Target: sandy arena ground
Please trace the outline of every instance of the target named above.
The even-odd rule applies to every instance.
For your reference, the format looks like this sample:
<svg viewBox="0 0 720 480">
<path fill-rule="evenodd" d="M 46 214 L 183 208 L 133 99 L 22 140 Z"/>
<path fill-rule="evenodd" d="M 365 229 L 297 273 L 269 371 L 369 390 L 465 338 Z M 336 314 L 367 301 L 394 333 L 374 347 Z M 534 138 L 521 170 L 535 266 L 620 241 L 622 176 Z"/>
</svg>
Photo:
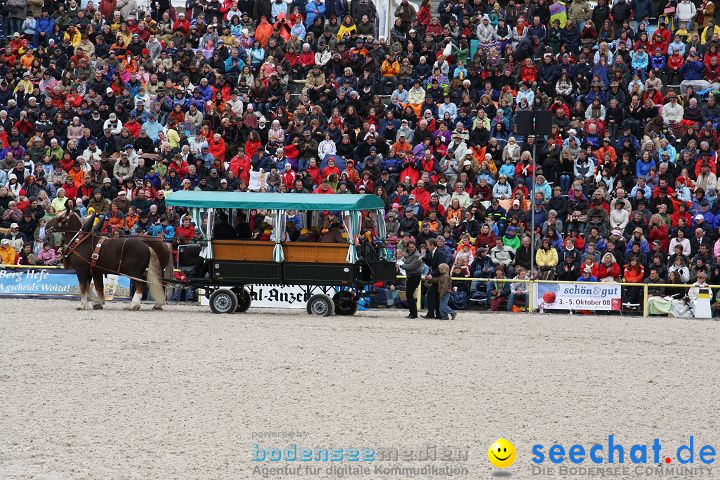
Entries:
<svg viewBox="0 0 720 480">
<path fill-rule="evenodd" d="M 450 465 L 466 467 L 468 474 L 457 477 L 418 475 L 411 478 L 487 478 L 496 470 L 488 463 L 487 447 L 499 437 L 509 438 L 519 450 L 516 463 L 508 469 L 517 479 L 557 477 L 531 474 L 531 445 L 578 444 L 606 443 L 610 433 L 622 444 L 649 443 L 656 437 L 673 449 L 694 434 L 696 445 L 712 444 L 720 448 L 718 390 L 720 385 L 718 337 L 720 322 L 653 318 L 461 313 L 456 321 L 406 320 L 403 312 L 388 309 L 363 312 L 352 318 L 315 318 L 298 311 L 271 312 L 252 308 L 246 315 L 212 315 L 206 307 L 174 306 L 161 313 L 123 311 L 121 303 L 112 303 L 102 312 L 77 312 L 75 301 L 2 299 L 0 327 L 0 479 L 230 479 L 263 478 L 252 469 L 286 464 L 251 461 L 254 442 L 264 447 L 297 445 L 337 447 L 448 446 L 467 449 L 468 460 Z M 257 438 L 257 432 L 300 431 L 307 435 L 301 439 Z M 270 475 L 266 478 L 338 478 L 323 471 L 317 474 Z M 374 473 L 343 478 L 410 478 Z M 422 466 L 426 463 L 389 463 L 385 466 Z M 720 467 L 709 478 L 720 477 Z"/>
</svg>

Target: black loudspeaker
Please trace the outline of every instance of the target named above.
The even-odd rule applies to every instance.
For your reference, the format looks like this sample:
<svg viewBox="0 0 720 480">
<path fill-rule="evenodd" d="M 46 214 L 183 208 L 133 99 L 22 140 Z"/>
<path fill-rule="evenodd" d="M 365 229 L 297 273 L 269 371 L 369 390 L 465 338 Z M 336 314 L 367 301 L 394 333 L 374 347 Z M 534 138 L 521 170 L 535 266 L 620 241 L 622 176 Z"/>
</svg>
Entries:
<svg viewBox="0 0 720 480">
<path fill-rule="evenodd" d="M 517 129 L 517 133 L 521 135 L 550 135 L 552 132 L 552 112 L 548 111 L 518 111 L 515 115 L 515 122 Z"/>
<path fill-rule="evenodd" d="M 518 111 L 515 115 L 515 121 L 517 132 L 518 134 L 526 136 L 527 135 L 534 134 L 534 127 L 533 123 L 534 117 L 534 112 L 530 111 Z"/>
<path fill-rule="evenodd" d="M 553 116 L 551 111 L 535 111 L 535 135 L 552 135 L 552 120 Z"/>
</svg>

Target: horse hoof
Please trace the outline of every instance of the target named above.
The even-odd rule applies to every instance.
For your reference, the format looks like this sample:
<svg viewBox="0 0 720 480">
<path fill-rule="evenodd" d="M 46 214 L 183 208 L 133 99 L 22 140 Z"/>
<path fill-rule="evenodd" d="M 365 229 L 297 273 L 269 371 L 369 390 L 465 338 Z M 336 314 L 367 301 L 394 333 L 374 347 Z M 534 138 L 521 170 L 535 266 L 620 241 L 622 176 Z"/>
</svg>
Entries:
<svg viewBox="0 0 720 480">
<path fill-rule="evenodd" d="M 104 308 L 103 305 L 97 304 L 98 305 L 94 305 L 93 308 L 95 310 L 102 310 Z"/>
<path fill-rule="evenodd" d="M 125 310 L 132 311 L 138 311 L 140 309 L 140 305 L 132 305 L 130 306 L 125 308 Z"/>
<path fill-rule="evenodd" d="M 152 310 L 163 310 L 163 306 L 161 305 L 154 305 L 152 308 Z"/>
</svg>

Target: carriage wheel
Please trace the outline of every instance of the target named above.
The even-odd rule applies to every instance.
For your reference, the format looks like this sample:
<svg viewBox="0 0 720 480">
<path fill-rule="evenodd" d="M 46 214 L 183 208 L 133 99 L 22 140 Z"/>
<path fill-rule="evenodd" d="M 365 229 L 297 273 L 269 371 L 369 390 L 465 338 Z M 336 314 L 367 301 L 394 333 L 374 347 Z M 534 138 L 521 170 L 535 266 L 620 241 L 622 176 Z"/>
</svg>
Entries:
<svg viewBox="0 0 720 480">
<path fill-rule="evenodd" d="M 234 290 L 238 299 L 238 303 L 237 307 L 235 311 L 237 313 L 244 313 L 250 308 L 251 304 L 251 297 L 249 293 L 243 288 Z"/>
<path fill-rule="evenodd" d="M 334 295 L 332 299 L 334 303 L 335 307 L 335 312 L 337 315 L 350 316 L 355 314 L 357 310 L 357 303 L 356 296 L 352 292 L 348 291 L 340 291 Z"/>
<path fill-rule="evenodd" d="M 327 317 L 333 315 L 334 307 L 333 300 L 328 295 L 322 294 L 316 294 L 311 296 L 307 303 L 307 313 L 313 315 Z"/>
<path fill-rule="evenodd" d="M 213 313 L 219 314 L 232 313 L 236 311 L 238 303 L 237 295 L 233 291 L 226 289 L 219 289 L 210 294 L 209 301 L 210 307 Z"/>
</svg>

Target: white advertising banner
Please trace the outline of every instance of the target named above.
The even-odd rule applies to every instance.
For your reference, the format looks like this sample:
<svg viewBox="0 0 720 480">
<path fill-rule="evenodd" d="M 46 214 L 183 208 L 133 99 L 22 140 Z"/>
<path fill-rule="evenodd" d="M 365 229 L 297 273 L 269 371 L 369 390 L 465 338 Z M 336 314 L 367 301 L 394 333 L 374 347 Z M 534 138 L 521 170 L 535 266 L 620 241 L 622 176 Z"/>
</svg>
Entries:
<svg viewBox="0 0 720 480">
<path fill-rule="evenodd" d="M 251 308 L 301 309 L 305 309 L 308 300 L 311 296 L 305 294 L 302 287 L 294 285 L 254 284 L 244 287 L 250 292 L 251 298 Z M 199 295 L 201 305 L 209 305 L 208 299 L 203 295 Z M 336 291 L 332 288 L 328 293 L 331 298 L 335 295 Z"/>
<path fill-rule="evenodd" d="M 621 286 L 616 283 L 536 283 L 535 288 L 535 304 L 539 309 L 550 310 L 586 310 L 619 311 L 621 307 Z"/>
</svg>

